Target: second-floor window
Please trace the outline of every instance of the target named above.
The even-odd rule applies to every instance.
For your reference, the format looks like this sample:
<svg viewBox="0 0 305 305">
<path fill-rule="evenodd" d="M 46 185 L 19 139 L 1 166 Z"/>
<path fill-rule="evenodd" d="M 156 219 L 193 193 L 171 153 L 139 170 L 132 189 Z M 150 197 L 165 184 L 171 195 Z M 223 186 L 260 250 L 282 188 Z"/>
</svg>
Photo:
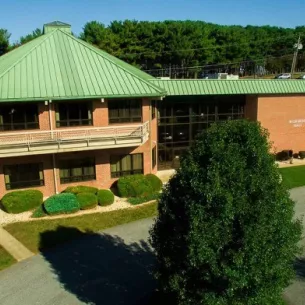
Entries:
<svg viewBox="0 0 305 305">
<path fill-rule="evenodd" d="M 92 125 L 92 103 L 86 101 L 84 102 L 65 102 L 67 103 L 61 102 L 56 105 L 56 127 L 80 126 Z"/>
<path fill-rule="evenodd" d="M 0 105 L 0 130 L 4 131 L 13 130 L 37 129 L 39 129 L 38 108 L 37 104 L 33 104 L 25 103 L 27 104 L 22 104 Z"/>
<path fill-rule="evenodd" d="M 109 123 L 122 123 L 137 122 L 141 122 L 142 120 L 142 101 L 138 99 L 133 99 L 135 100 L 113 100 L 108 102 L 109 116 Z"/>
</svg>

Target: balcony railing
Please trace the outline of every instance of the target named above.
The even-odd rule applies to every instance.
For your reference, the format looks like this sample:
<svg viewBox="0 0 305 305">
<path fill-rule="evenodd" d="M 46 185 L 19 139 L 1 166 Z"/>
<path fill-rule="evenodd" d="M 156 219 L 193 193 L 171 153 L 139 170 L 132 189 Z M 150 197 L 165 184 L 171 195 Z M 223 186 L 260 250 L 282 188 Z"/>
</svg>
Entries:
<svg viewBox="0 0 305 305">
<path fill-rule="evenodd" d="M 148 121 L 140 125 L 104 127 L 96 127 L 65 129 L 60 129 L 43 131 L 23 132 L 22 131 L 13 133 L 0 133 L 0 156 L 11 155 L 18 155 L 41 154 L 70 151 L 86 150 L 121 147 L 130 147 L 143 144 L 148 139 L 149 127 Z"/>
</svg>

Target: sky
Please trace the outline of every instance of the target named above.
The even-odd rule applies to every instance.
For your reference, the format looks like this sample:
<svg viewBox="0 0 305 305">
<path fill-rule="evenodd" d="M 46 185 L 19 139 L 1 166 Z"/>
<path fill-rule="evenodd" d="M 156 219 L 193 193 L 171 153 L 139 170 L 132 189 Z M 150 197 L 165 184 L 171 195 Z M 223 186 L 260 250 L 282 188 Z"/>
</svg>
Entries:
<svg viewBox="0 0 305 305">
<path fill-rule="evenodd" d="M 15 42 L 21 37 L 31 32 L 38 27 L 42 29 L 43 24 L 57 20 L 71 24 L 73 33 L 79 34 L 86 22 L 95 20 L 103 23 L 107 25 L 114 20 L 122 20 L 129 19 L 155 21 L 170 20 L 200 20 L 213 23 L 229 25 L 235 24 L 242 25 L 268 25 L 294 28 L 296 26 L 305 25 L 305 0 L 0 0 L 0 28 L 6 28 L 11 34 L 11 42 Z"/>
</svg>

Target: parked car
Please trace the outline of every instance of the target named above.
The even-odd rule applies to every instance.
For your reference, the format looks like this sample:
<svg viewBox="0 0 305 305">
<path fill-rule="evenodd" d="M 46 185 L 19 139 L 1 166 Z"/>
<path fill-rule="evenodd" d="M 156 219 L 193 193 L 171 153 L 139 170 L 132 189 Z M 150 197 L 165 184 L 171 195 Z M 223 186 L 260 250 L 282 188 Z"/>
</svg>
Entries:
<svg viewBox="0 0 305 305">
<path fill-rule="evenodd" d="M 289 73 L 283 73 L 278 75 L 274 78 L 279 79 L 290 79 L 291 78 L 291 74 Z"/>
<path fill-rule="evenodd" d="M 302 75 L 297 78 L 299 79 L 304 79 L 305 81 L 305 75 Z"/>
</svg>

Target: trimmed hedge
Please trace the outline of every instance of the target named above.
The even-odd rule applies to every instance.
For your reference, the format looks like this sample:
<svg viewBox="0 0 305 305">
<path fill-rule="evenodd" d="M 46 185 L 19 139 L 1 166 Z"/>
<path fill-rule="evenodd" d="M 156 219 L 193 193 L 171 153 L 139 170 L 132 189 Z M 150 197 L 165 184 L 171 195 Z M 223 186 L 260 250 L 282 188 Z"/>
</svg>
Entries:
<svg viewBox="0 0 305 305">
<path fill-rule="evenodd" d="M 98 198 L 98 202 L 100 206 L 107 206 L 113 204 L 114 200 L 114 194 L 109 190 L 105 190 L 101 189 L 103 190 L 99 190 L 97 196 Z"/>
<path fill-rule="evenodd" d="M 47 216 L 47 214 L 44 208 L 43 204 L 41 205 L 34 210 L 31 217 L 34 218 L 41 218 Z"/>
<path fill-rule="evenodd" d="M 163 184 L 160 178 L 153 174 L 148 174 L 146 175 L 145 176 L 145 177 L 150 183 L 152 187 L 155 192 L 159 192 L 162 188 Z"/>
<path fill-rule="evenodd" d="M 158 193 L 154 193 L 148 196 L 142 197 L 136 197 L 138 198 L 132 197 L 127 200 L 127 201 L 133 205 L 136 205 L 148 202 L 150 201 L 159 199 L 160 193 L 156 192 Z"/>
<path fill-rule="evenodd" d="M 11 213 L 16 214 L 31 210 L 39 206 L 43 203 L 43 195 L 41 191 L 37 190 L 26 190 L 22 191 L 13 191 L 4 195 L 1 201 L 2 209 L 8 213 Z"/>
<path fill-rule="evenodd" d="M 69 186 L 71 187 L 67 187 L 63 192 L 64 193 L 71 193 L 76 195 L 82 193 L 90 193 L 97 194 L 98 188 L 87 186 Z"/>
<path fill-rule="evenodd" d="M 81 210 L 90 209 L 96 207 L 98 203 L 98 200 L 96 195 L 92 193 L 80 193 L 76 195 L 77 199 L 79 203 L 80 207 Z"/>
<path fill-rule="evenodd" d="M 304 159 L 305 157 L 305 151 L 300 151 L 299 153 L 300 159 Z"/>
<path fill-rule="evenodd" d="M 60 214 L 64 213 L 64 214 L 77 212 L 80 208 L 80 205 L 77 199 L 76 195 L 75 195 L 71 193 L 62 193 L 49 197 L 44 203 L 44 207 L 46 211 L 49 215 Z"/>
<path fill-rule="evenodd" d="M 162 181 L 156 176 L 152 174 L 149 174 L 145 176 L 141 174 L 136 175 L 125 176 L 118 179 L 117 187 L 119 196 L 124 197 L 139 197 L 148 196 L 161 189 L 162 187 Z"/>
</svg>

